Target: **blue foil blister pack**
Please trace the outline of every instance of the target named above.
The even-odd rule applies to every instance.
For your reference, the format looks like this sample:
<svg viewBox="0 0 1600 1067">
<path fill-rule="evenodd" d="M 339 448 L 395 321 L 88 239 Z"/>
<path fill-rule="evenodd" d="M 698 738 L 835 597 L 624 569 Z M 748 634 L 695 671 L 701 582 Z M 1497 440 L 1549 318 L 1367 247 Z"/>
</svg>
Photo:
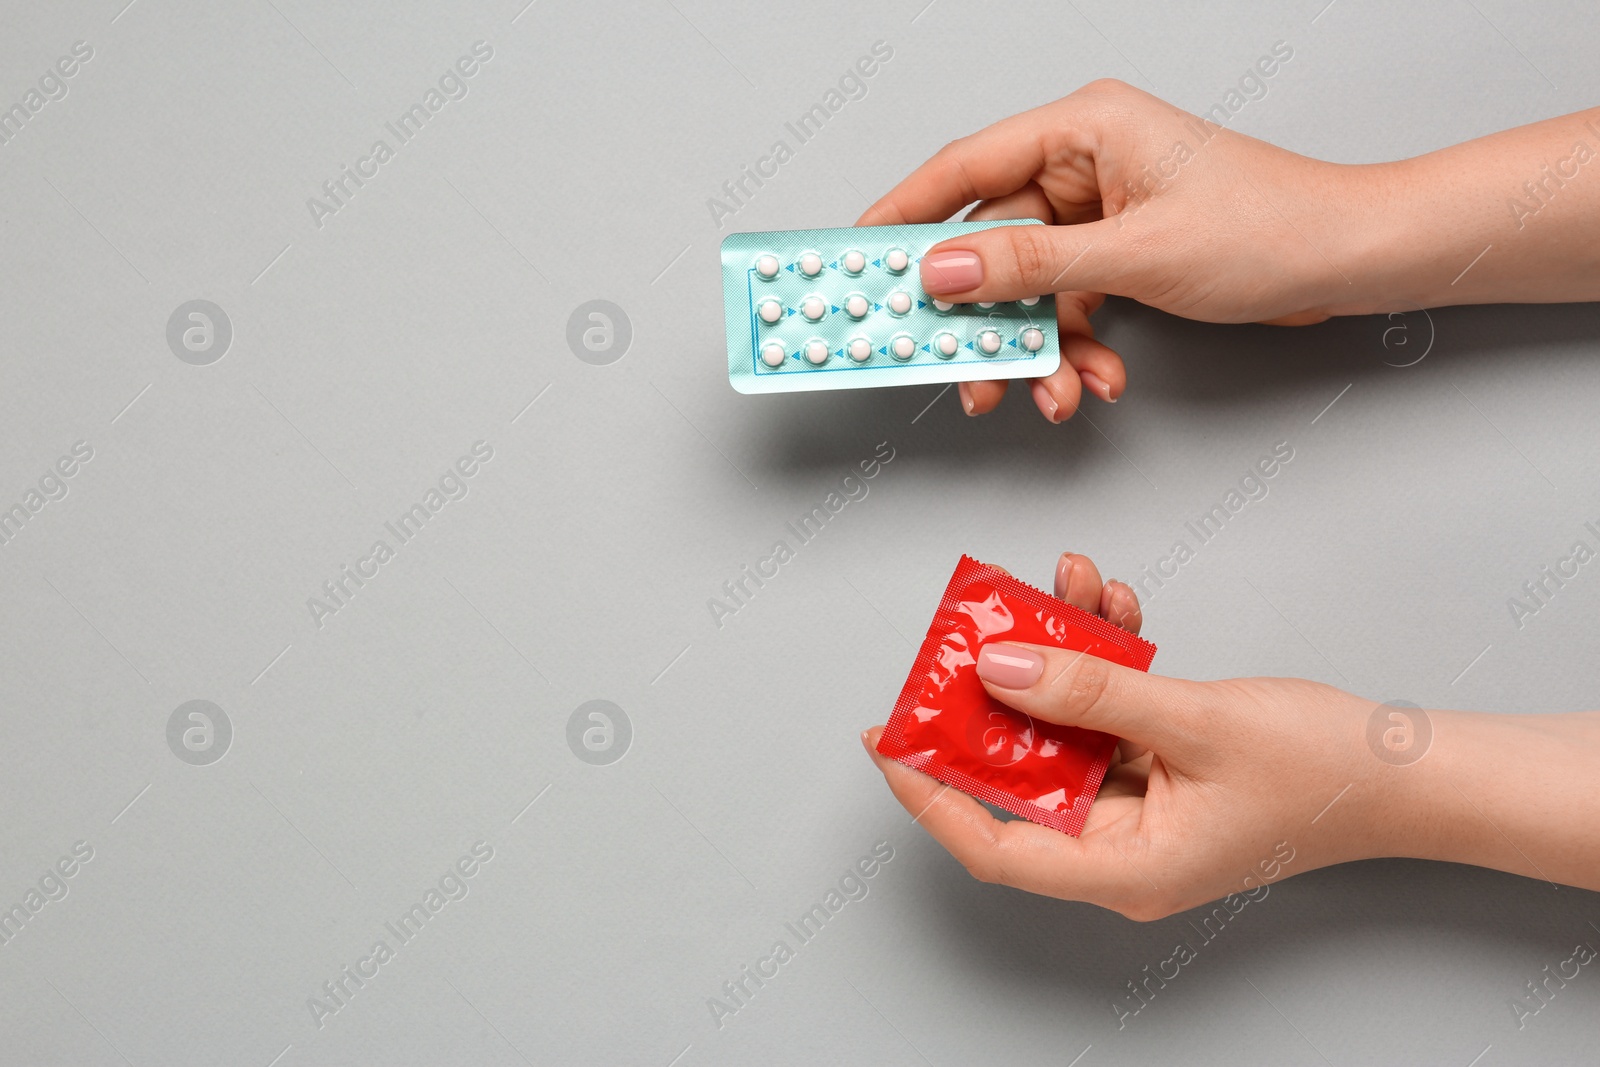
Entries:
<svg viewBox="0 0 1600 1067">
<path fill-rule="evenodd" d="M 736 233 L 725 238 L 721 248 L 730 382 L 742 394 L 908 385 L 1048 376 L 1060 366 L 1055 299 L 1049 295 L 1019 301 L 954 304 L 936 299 L 922 289 L 918 264 L 928 248 L 951 237 L 1005 225 L 1039 225 L 1035 220 L 998 221 Z"/>
</svg>

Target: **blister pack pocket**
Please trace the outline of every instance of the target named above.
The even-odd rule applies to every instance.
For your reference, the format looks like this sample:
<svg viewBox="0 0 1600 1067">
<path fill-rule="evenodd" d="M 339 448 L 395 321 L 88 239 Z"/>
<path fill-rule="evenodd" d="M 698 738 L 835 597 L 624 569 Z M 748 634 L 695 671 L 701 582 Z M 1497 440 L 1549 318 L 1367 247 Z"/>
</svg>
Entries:
<svg viewBox="0 0 1600 1067">
<path fill-rule="evenodd" d="M 876 750 L 966 793 L 1029 820 L 1073 836 L 1080 835 L 1118 739 L 1101 732 L 1047 722 L 1011 708 L 991 697 L 976 674 L 976 661 L 983 644 L 992 641 L 1057 646 L 1147 671 L 1156 646 L 1110 623 L 1016 579 L 999 568 L 961 556 Z"/>
<path fill-rule="evenodd" d="M 1048 295 L 1019 301 L 955 304 L 937 300 L 921 288 L 918 264 L 928 248 L 951 237 L 1005 225 L 1039 225 L 1035 220 L 998 221 L 736 233 L 724 239 L 721 250 L 730 383 L 741 393 L 760 393 L 904 385 L 1047 376 L 1060 366 L 1055 297 Z"/>
</svg>

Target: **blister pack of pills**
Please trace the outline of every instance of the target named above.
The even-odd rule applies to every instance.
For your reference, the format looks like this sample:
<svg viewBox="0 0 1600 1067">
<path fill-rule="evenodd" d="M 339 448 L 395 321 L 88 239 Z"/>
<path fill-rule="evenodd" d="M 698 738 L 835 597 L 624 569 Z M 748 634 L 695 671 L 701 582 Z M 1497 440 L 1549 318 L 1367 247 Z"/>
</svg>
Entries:
<svg viewBox="0 0 1600 1067">
<path fill-rule="evenodd" d="M 933 298 L 921 286 L 918 264 L 928 247 L 951 237 L 1004 225 L 1038 225 L 1034 219 L 741 233 L 728 235 L 721 246 L 730 383 L 741 393 L 760 393 L 920 384 L 1046 376 L 1058 369 L 1060 358 L 1054 297 L 1048 295 L 1019 301 L 954 304 Z"/>
<path fill-rule="evenodd" d="M 877 747 L 878 751 L 966 793 L 1029 820 L 1073 836 L 1080 835 L 1118 739 L 1101 732 L 1047 722 L 1011 708 L 990 696 L 976 672 L 976 658 L 988 641 L 1057 646 L 1146 671 L 1157 649 L 1150 642 L 1020 581 L 1000 569 L 962 555 Z"/>
</svg>

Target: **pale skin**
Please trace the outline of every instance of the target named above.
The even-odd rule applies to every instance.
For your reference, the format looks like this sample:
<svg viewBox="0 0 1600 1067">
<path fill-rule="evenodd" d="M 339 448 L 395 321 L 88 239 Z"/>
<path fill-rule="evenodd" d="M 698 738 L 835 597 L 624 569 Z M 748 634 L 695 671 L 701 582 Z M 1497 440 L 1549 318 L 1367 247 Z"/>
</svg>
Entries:
<svg viewBox="0 0 1600 1067">
<path fill-rule="evenodd" d="M 1600 712 L 1512 715 L 1428 710 L 1433 739 L 1421 759 L 1404 766 L 1384 761 L 1369 746 L 1367 725 L 1377 703 L 1310 680 L 1264 678 L 1201 682 L 1155 676 L 1055 647 L 993 643 L 1003 652 L 1030 651 L 1044 661 L 1035 683 L 1017 689 L 984 678 L 985 688 L 999 701 L 1041 720 L 1100 730 L 1123 738 L 1080 838 L 1021 820 L 1001 821 L 971 797 L 875 752 L 882 726 L 864 732 L 861 739 L 898 800 L 974 877 L 1064 899 L 1086 901 L 1146 922 L 1324 866 L 1366 858 L 1408 857 L 1465 863 L 1600 891 L 1600 796 L 1593 787 L 1593 768 L 1600 759 Z M 1055 595 L 1137 633 L 1144 621 L 1133 590 L 1121 582 L 1104 582 L 1089 557 L 1068 553 L 1058 563 Z M 1282 854 L 1285 841 L 1294 858 L 1284 865 L 1262 864 Z"/>
<path fill-rule="evenodd" d="M 1114 403 L 1129 380 L 1121 356 L 1095 340 L 1089 317 L 1111 293 L 1202 322 L 1307 325 L 1332 317 L 1474 303 L 1600 301 L 1600 108 L 1563 116 L 1394 163 L 1353 166 L 1321 162 L 1212 126 L 1121 82 L 1096 82 L 1063 99 L 951 143 L 869 209 L 860 225 L 940 222 L 971 203 L 973 219 L 1036 218 L 1047 225 L 999 228 L 942 242 L 923 257 L 923 286 L 962 303 L 1057 293 L 1064 362 L 1054 375 L 1027 383 L 1036 407 L 1054 423 L 1072 416 L 1086 392 Z M 899 802 L 975 876 L 1047 895 L 1090 902 L 1139 920 L 1154 920 L 1283 877 L 1363 858 L 1404 857 L 1461 862 L 1600 892 L 1600 795 L 1592 786 L 1600 759 L 1600 712 L 1510 715 L 1429 709 L 1432 740 L 1422 758 L 1404 765 L 1378 757 L 1367 737 L 1376 702 L 1307 680 L 1261 678 L 1198 682 L 1150 675 L 1060 649 L 1011 645 L 1013 661 L 1040 660 L 1036 680 L 984 679 L 995 699 L 1040 719 L 1101 730 L 1124 739 L 1079 839 L 1021 820 L 1001 821 L 972 798 L 874 752 L 880 727 L 862 739 Z M 1055 595 L 1137 633 L 1143 617 L 1131 588 L 1104 581 L 1088 557 L 1068 553 L 1058 566 Z M 1006 382 L 973 382 L 959 388 L 968 415 L 989 412 L 1002 400 Z M 1294 859 L 1261 873 L 1286 841 Z M 1179 141 L 1191 150 L 1180 163 L 1172 157 Z"/>
<path fill-rule="evenodd" d="M 1035 218 L 1047 225 L 999 228 L 943 242 L 927 252 L 920 270 L 927 291 L 961 303 L 1057 293 L 1063 363 L 1055 374 L 1028 382 L 1035 405 L 1054 423 L 1075 414 L 1085 392 L 1114 403 L 1129 385 L 1123 359 L 1096 339 L 1089 317 L 1111 293 L 1205 322 L 1307 325 L 1336 316 L 1491 302 L 1558 302 L 1600 300 L 1600 158 L 1577 159 L 1575 144 L 1600 154 L 1600 108 L 1554 118 L 1397 162 L 1348 166 L 1311 159 L 1201 120 L 1133 87 L 1109 79 L 950 143 L 867 210 L 858 225 L 892 225 L 942 221 L 972 203 L 972 219 Z M 983 414 L 1000 403 L 1007 382 L 961 383 L 960 400 L 968 414 Z M 940 253 L 968 253 L 980 272 L 939 268 Z"/>
</svg>

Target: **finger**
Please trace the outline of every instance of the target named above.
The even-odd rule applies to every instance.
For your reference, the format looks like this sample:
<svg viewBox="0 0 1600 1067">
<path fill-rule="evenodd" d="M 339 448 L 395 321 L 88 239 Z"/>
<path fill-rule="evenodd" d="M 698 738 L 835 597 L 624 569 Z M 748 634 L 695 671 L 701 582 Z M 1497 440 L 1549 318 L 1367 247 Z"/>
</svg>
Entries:
<svg viewBox="0 0 1600 1067">
<path fill-rule="evenodd" d="M 948 144 L 877 201 L 859 219 L 856 225 L 892 225 L 943 221 L 971 202 L 1001 198 L 1019 190 L 1044 168 L 1051 127 L 1061 121 L 1058 115 L 1052 121 L 1047 105 L 1003 120 L 973 134 Z"/>
<path fill-rule="evenodd" d="M 1142 626 L 1142 612 L 1135 591 L 1123 582 L 1113 580 L 1106 582 L 1102 590 L 1098 612 L 1105 619 L 1134 634 L 1138 634 Z"/>
<path fill-rule="evenodd" d="M 983 221 L 1025 219 L 1031 218 L 1046 224 L 1054 222 L 1054 214 L 1044 190 L 1034 180 L 1029 180 L 1023 187 L 1007 195 L 979 202 L 966 216 L 966 221 Z"/>
<path fill-rule="evenodd" d="M 1056 597 L 1083 610 L 1098 613 L 1101 605 L 1103 585 L 1099 571 L 1091 559 L 1083 554 L 1063 553 L 1058 561 L 1054 581 L 1054 593 Z"/>
<path fill-rule="evenodd" d="M 1102 903 L 1127 900 L 1136 877 L 1116 856 L 1102 833 L 1079 839 L 1021 820 L 1003 822 L 993 817 L 979 802 L 959 791 L 877 752 L 882 727 L 876 727 L 862 734 L 862 741 L 896 798 L 919 824 L 975 877 L 986 882 L 998 882 L 1032 892 Z"/>
<path fill-rule="evenodd" d="M 1030 180 L 1020 189 L 1004 196 L 980 202 L 967 215 L 968 221 L 990 221 L 998 219 L 1033 218 L 1046 223 L 1053 219 L 1053 212 L 1046 194 L 1036 182 Z M 1007 381 L 964 382 L 960 389 L 963 408 L 970 415 L 985 414 L 998 406 L 1007 389 Z"/>
<path fill-rule="evenodd" d="M 1101 400 L 1113 403 L 1125 391 L 1127 380 L 1125 365 L 1120 355 L 1096 339 L 1085 315 L 1081 314 L 1081 305 L 1070 301 L 1064 308 L 1058 299 L 1058 318 L 1061 333 L 1062 369 L 1077 378 L 1082 389 Z"/>
<path fill-rule="evenodd" d="M 1070 226 L 1004 226 L 955 237 L 934 245 L 922 258 L 919 268 L 924 289 L 954 302 L 1007 301 L 1071 289 L 1125 294 L 1130 271 L 1136 268 L 1149 273 L 1152 248 L 1147 246 L 1138 256 L 1127 254 L 1124 231 L 1119 230 L 1116 219 L 1107 219 Z"/>
<path fill-rule="evenodd" d="M 1168 760 L 1201 750 L 1206 725 L 1204 688 L 1196 683 L 1155 676 L 1084 653 L 1046 646 L 990 642 L 979 653 L 975 670 L 990 694 L 1014 709 L 1048 721 L 1106 732 L 1153 749 Z"/>
</svg>

